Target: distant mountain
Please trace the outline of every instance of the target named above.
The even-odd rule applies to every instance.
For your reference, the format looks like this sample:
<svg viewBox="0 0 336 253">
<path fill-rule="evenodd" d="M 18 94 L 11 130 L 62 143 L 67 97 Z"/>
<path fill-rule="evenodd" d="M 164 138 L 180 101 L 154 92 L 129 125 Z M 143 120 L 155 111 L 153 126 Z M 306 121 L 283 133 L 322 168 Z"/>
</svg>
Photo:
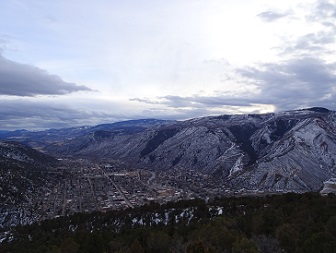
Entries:
<svg viewBox="0 0 336 253">
<path fill-rule="evenodd" d="M 173 122 L 173 121 L 160 120 L 154 119 L 142 119 L 138 120 L 132 120 L 119 122 L 108 124 L 103 124 L 95 126 L 85 126 L 68 128 L 54 129 L 50 129 L 42 131 L 29 131 L 25 130 L 5 131 L 0 131 L 0 140 L 11 140 L 27 144 L 35 148 L 40 149 L 52 143 L 63 141 L 71 140 L 78 137 L 89 135 L 97 131 L 118 131 L 128 133 L 136 133 L 153 126 L 159 125 L 164 123 Z"/>
<path fill-rule="evenodd" d="M 134 167 L 145 167 L 158 170 L 164 170 L 174 168 L 195 169 L 204 173 L 220 178 L 233 189 L 261 190 L 274 192 L 297 191 L 316 191 L 321 189 L 324 181 L 336 175 L 336 165 L 334 157 L 336 157 L 336 112 L 316 107 L 307 109 L 279 113 L 238 115 L 226 115 L 214 117 L 197 118 L 181 122 L 171 122 L 133 131 L 128 131 L 123 128 L 106 130 L 98 129 L 85 135 L 51 144 L 45 147 L 45 151 L 52 154 L 104 158 L 120 159 Z"/>
</svg>

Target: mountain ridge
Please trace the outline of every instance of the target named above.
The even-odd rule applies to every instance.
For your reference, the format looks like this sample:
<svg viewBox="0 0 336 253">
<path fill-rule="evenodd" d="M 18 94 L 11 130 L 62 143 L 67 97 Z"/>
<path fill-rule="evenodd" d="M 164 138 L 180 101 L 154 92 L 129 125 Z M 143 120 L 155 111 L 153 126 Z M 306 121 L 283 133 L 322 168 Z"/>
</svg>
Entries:
<svg viewBox="0 0 336 253">
<path fill-rule="evenodd" d="M 60 136 L 54 140 L 50 139 L 38 147 L 46 153 L 58 156 L 82 157 L 98 159 L 114 159 L 122 161 L 130 168 L 145 168 L 158 171 L 176 169 L 196 170 L 217 178 L 226 186 L 234 190 L 260 190 L 270 192 L 282 192 L 293 191 L 297 192 L 316 191 L 321 189 L 324 181 L 336 176 L 336 163 L 334 159 L 336 155 L 336 112 L 320 107 L 303 109 L 277 113 L 211 116 L 180 121 L 141 120 L 101 125 L 87 129 L 80 134 L 67 138 L 71 133 L 65 136 Z M 31 136 L 30 143 L 34 144 L 35 139 Z"/>
<path fill-rule="evenodd" d="M 235 189 L 263 190 L 272 191 L 317 191 L 322 187 L 323 181 L 335 175 L 335 162 L 333 158 L 336 153 L 336 113 L 327 109 L 317 107 L 278 113 L 235 115 L 226 115 L 198 118 L 151 127 L 135 133 L 125 133 L 108 131 L 98 139 L 93 136 L 80 137 L 61 143 L 55 143 L 45 147 L 46 151 L 52 154 L 88 157 L 119 159 L 128 163 L 130 167 L 142 167 L 157 170 L 168 170 L 174 168 L 194 169 L 210 175 L 216 175 Z"/>
</svg>

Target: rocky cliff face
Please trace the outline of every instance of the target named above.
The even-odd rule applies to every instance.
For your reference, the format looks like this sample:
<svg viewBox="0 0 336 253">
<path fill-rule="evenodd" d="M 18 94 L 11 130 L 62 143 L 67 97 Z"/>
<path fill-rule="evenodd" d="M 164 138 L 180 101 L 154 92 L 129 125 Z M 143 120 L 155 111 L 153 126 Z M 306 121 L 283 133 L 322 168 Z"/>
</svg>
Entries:
<svg viewBox="0 0 336 253">
<path fill-rule="evenodd" d="M 289 115 L 278 115 L 274 117 L 253 134 L 251 138 L 252 144 L 257 153 L 257 160 L 248 170 L 244 171 L 231 180 L 234 183 L 245 183 L 247 188 L 254 188 L 267 190 L 284 191 L 282 190 L 296 191 L 317 190 L 322 187 L 322 182 L 334 175 L 335 171 L 335 131 L 333 119 L 334 113 L 320 114 L 302 112 Z"/>
<path fill-rule="evenodd" d="M 239 115 L 198 118 L 182 122 L 173 122 L 148 128 L 134 133 L 101 130 L 70 140 L 56 143 L 45 147 L 47 151 L 54 154 L 120 159 L 133 166 L 142 167 L 147 167 L 158 170 L 177 168 L 195 169 L 223 179 L 234 189 L 249 189 L 273 191 L 299 191 L 321 190 L 324 181 L 336 175 L 335 157 L 336 153 L 336 113 L 323 108 L 312 108 L 304 110 L 293 111 L 275 114 L 253 115 Z"/>
</svg>

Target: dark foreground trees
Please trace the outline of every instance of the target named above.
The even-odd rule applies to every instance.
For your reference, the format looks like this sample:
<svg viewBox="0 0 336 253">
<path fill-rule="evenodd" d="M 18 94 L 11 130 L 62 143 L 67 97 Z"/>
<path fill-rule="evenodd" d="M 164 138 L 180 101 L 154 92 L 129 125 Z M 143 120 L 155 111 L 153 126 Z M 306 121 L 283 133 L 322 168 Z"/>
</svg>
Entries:
<svg viewBox="0 0 336 253">
<path fill-rule="evenodd" d="M 260 252 L 292 252 L 296 253 L 317 252 L 329 253 L 336 252 L 336 198 L 333 194 L 323 198 L 315 193 L 296 194 L 291 193 L 283 195 L 277 195 L 262 197 L 219 198 L 207 203 L 200 200 L 183 201 L 164 205 L 152 204 L 136 209 L 103 213 L 82 214 L 50 220 L 24 227 L 18 227 L 8 233 L 9 240 L 4 240 L 0 245 L 0 252 L 9 253 L 19 252 L 81 253 L 144 252 L 154 253 L 159 252 L 172 252 L 176 253 L 193 252 L 215 252 L 249 253 Z"/>
</svg>

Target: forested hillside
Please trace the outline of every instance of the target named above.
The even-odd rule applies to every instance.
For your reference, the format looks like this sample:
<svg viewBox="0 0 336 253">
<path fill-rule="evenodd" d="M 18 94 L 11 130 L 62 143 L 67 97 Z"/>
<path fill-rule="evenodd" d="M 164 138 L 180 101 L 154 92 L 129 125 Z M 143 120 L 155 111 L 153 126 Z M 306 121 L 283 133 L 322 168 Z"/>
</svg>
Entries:
<svg viewBox="0 0 336 253">
<path fill-rule="evenodd" d="M 290 193 L 283 195 L 276 195 L 263 197 L 219 198 L 207 203 L 199 199 L 161 205 L 153 203 L 140 208 L 102 213 L 78 214 L 68 217 L 62 217 L 27 226 L 17 227 L 9 231 L 3 231 L 0 247 L 0 252 L 51 252 L 83 253 L 142 252 L 271 252 L 336 252 L 336 196 L 331 194 L 326 198 L 314 193 L 296 194 Z"/>
</svg>

